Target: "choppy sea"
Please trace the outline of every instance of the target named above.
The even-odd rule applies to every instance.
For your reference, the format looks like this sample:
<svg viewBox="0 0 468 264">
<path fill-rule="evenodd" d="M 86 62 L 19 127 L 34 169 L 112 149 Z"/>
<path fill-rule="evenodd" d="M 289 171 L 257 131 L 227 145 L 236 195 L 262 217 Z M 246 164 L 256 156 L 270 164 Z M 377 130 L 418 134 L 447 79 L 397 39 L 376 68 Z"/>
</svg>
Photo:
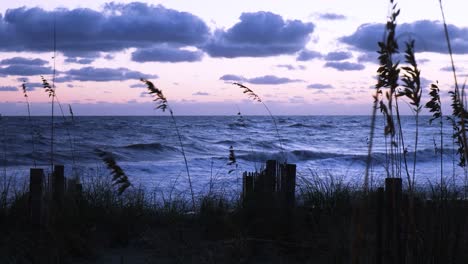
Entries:
<svg viewBox="0 0 468 264">
<path fill-rule="evenodd" d="M 299 178 L 309 179 L 314 174 L 320 177 L 333 177 L 351 184 L 362 184 L 365 171 L 371 125 L 371 116 L 275 116 L 277 130 L 271 116 L 175 116 L 195 190 L 204 191 L 212 184 L 235 190 L 240 188 L 240 179 L 242 172 L 260 170 L 267 159 L 276 159 L 296 164 Z M 74 167 L 85 175 L 108 175 L 105 166 L 96 153 L 97 149 L 113 153 L 116 161 L 125 171 L 134 186 L 143 186 L 150 189 L 161 189 L 176 188 L 183 191 L 189 186 L 178 136 L 172 119 L 167 116 L 115 116 L 111 117 L 75 117 L 73 123 L 71 118 L 56 117 L 54 123 L 54 164 L 65 164 L 67 174 Z M 49 170 L 51 159 L 51 117 L 32 117 L 31 121 L 26 117 L 3 116 L 0 122 L 0 164 L 2 172 L 20 178 L 25 176 L 33 165 Z M 416 169 L 416 182 L 421 185 L 438 183 L 440 179 L 440 138 L 438 123 L 430 125 L 428 116 L 421 116 L 420 122 Z M 377 118 L 372 155 L 371 178 L 377 186 L 388 173 L 392 173 L 388 166 L 389 139 L 383 136 L 383 119 Z M 463 170 L 457 166 L 456 147 L 453 143 L 451 126 L 445 123 L 443 150 L 444 178 L 463 185 L 464 175 Z M 402 120 L 405 145 L 411 174 L 412 173 L 415 136 L 415 117 L 404 116 Z M 228 165 L 229 149 L 232 145 L 238 165 Z"/>
</svg>

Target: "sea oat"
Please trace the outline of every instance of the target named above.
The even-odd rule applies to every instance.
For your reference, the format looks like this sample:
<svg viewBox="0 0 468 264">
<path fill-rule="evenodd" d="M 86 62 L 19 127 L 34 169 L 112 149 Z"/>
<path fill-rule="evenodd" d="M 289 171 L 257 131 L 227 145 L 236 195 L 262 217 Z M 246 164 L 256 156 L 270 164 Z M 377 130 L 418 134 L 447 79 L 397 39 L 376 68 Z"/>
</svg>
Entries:
<svg viewBox="0 0 468 264">
<path fill-rule="evenodd" d="M 97 149 L 95 150 L 98 155 L 106 165 L 107 167 L 111 172 L 113 184 L 118 186 L 118 194 L 121 195 L 127 188 L 131 186 L 131 184 L 128 178 L 128 177 L 120 166 L 118 165 L 113 156 L 112 153 L 107 152 Z"/>
</svg>

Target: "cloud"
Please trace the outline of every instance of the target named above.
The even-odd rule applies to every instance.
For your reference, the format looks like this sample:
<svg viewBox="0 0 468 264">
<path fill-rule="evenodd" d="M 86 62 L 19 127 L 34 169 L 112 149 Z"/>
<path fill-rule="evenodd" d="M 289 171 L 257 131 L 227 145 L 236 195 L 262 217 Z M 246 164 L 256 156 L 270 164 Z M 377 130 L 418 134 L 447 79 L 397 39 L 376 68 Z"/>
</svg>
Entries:
<svg viewBox="0 0 468 264">
<path fill-rule="evenodd" d="M 142 83 L 138 83 L 136 84 L 130 85 L 130 88 L 146 88 L 148 87 L 144 84 Z"/>
<path fill-rule="evenodd" d="M 439 70 L 443 71 L 452 72 L 453 70 L 452 66 L 446 66 L 444 67 L 443 67 Z M 455 67 L 455 69 L 457 72 L 462 71 L 462 72 L 466 70 L 465 69 L 461 67 Z"/>
<path fill-rule="evenodd" d="M 205 92 L 199 92 L 201 91 L 194 93 L 191 95 L 198 96 L 206 96 L 211 95 L 209 93 Z"/>
<path fill-rule="evenodd" d="M 370 62 L 373 63 L 379 63 L 378 58 L 378 53 L 375 51 L 371 52 L 366 52 L 361 54 L 357 57 L 357 61 L 360 63 Z"/>
<path fill-rule="evenodd" d="M 291 54 L 303 49 L 309 40 L 309 36 L 313 31 L 315 27 L 313 23 L 305 23 L 299 20 L 285 20 L 279 15 L 269 12 L 257 12 L 255 13 L 243 13 L 240 17 L 240 21 L 227 30 L 216 30 L 210 41 L 204 46 L 204 50 L 212 57 L 223 57 L 227 58 L 244 57 L 264 57 L 285 54 Z"/>
<path fill-rule="evenodd" d="M 303 82 L 303 80 L 295 79 L 291 79 L 283 77 L 279 77 L 272 75 L 267 75 L 258 77 L 250 78 L 246 78 L 242 76 L 228 74 L 220 77 L 220 80 L 229 81 L 247 82 L 247 83 L 263 85 L 276 85 L 290 83 L 299 82 Z"/>
<path fill-rule="evenodd" d="M 243 82 L 248 80 L 245 77 L 237 75 L 227 74 L 222 76 L 221 75 L 220 80 L 229 81 L 234 81 Z"/>
<path fill-rule="evenodd" d="M 75 57 L 69 57 L 65 59 L 65 62 L 69 63 L 86 64 L 90 64 L 95 61 L 93 60 L 95 59 L 89 58 L 83 58 L 79 59 Z"/>
<path fill-rule="evenodd" d="M 21 57 L 11 57 L 13 58 L 4 59 L 0 61 L 0 65 L 25 65 L 38 66 L 42 66 L 46 64 L 48 64 L 48 62 L 44 60 L 36 58 L 37 59 L 33 59 Z"/>
<path fill-rule="evenodd" d="M 283 77 L 279 77 L 272 75 L 266 75 L 264 76 L 252 78 L 249 79 L 248 82 L 254 84 L 259 84 L 274 85 L 290 83 L 297 82 L 301 82 L 304 80 L 295 79 L 291 79 Z"/>
<path fill-rule="evenodd" d="M 358 63 L 346 62 L 327 62 L 324 66 L 326 67 L 333 68 L 339 71 L 359 71 L 364 69 L 366 67 L 363 65 Z"/>
<path fill-rule="evenodd" d="M 327 84 L 313 83 L 315 84 L 311 84 L 306 87 L 309 89 L 316 89 L 320 90 L 325 89 L 329 89 L 333 88 L 333 86 L 329 84 Z"/>
<path fill-rule="evenodd" d="M 182 12 L 159 5 L 155 6 L 142 3 L 134 2 L 127 4 L 119 4 L 111 3 L 105 4 L 103 10 L 97 11 L 85 8 L 81 8 L 69 10 L 64 8 L 47 11 L 41 8 L 28 8 L 24 7 L 7 10 L 4 16 L 0 16 L 0 51 L 26 51 L 39 52 L 50 51 L 53 47 L 52 43 L 54 31 L 54 20 L 56 26 L 57 50 L 70 57 L 85 57 L 88 53 L 92 57 L 96 57 L 96 53 L 103 52 L 121 51 L 132 47 L 137 48 L 149 47 L 159 43 L 170 43 L 176 45 L 196 46 L 206 42 L 210 35 L 209 28 L 199 17 L 187 12 Z"/>
<path fill-rule="evenodd" d="M 411 39 L 415 39 L 415 50 L 419 52 L 424 52 L 447 53 L 447 49 L 444 32 L 444 26 L 440 21 L 421 20 L 410 23 L 405 23 L 397 26 L 396 32 L 396 36 L 399 42 L 400 48 L 403 50 L 405 46 L 403 42 Z M 376 51 L 378 48 L 377 43 L 382 40 L 382 36 L 385 25 L 380 23 L 362 24 L 352 35 L 341 37 L 339 40 L 360 50 L 371 51 Z M 453 25 L 447 25 L 454 54 L 464 54 L 468 53 L 468 28 L 460 27 Z"/>
<path fill-rule="evenodd" d="M 340 61 L 352 58 L 352 54 L 349 52 L 342 51 L 338 51 L 336 52 L 330 52 L 323 58 L 327 61 Z"/>
<path fill-rule="evenodd" d="M 32 91 L 36 90 L 37 89 L 43 88 L 43 86 L 42 82 L 30 82 L 32 83 L 26 82 L 26 84 L 27 90 Z"/>
<path fill-rule="evenodd" d="M 133 71 L 126 68 L 119 68 L 115 69 L 109 68 L 103 68 L 85 67 L 78 69 L 72 69 L 63 73 L 65 76 L 56 79 L 56 82 L 75 81 L 95 81 L 99 82 L 114 81 L 137 80 L 141 78 L 155 79 L 159 76 L 146 74 L 137 71 Z"/>
<path fill-rule="evenodd" d="M 314 51 L 305 49 L 301 51 L 300 51 L 296 59 L 298 61 L 307 61 L 318 58 L 322 58 L 323 56 L 322 54 L 316 51 Z"/>
<path fill-rule="evenodd" d="M 16 65 L 11 65 L 6 67 L 0 68 L 0 75 L 4 75 L 25 76 L 30 76 L 37 75 L 52 74 L 52 69 L 49 67 L 37 66 L 33 65 L 29 65 L 15 64 Z"/>
<path fill-rule="evenodd" d="M 342 20 L 346 19 L 346 16 L 341 14 L 329 13 L 323 13 L 318 15 L 319 18 L 325 20 Z"/>
<path fill-rule="evenodd" d="M 11 86 L 0 86 L 0 92 L 11 91 L 18 91 L 19 89 L 17 87 Z"/>
<path fill-rule="evenodd" d="M 132 53 L 132 60 L 138 62 L 191 62 L 201 61 L 204 53 L 198 50 L 194 51 L 186 50 L 182 49 L 174 48 L 167 46 L 157 46 L 155 47 L 139 49 Z"/>
<path fill-rule="evenodd" d="M 284 68 L 288 70 L 304 70 L 307 68 L 303 65 L 300 65 L 296 66 L 289 64 L 280 64 L 275 66 L 279 68 Z"/>
<path fill-rule="evenodd" d="M 290 98 L 289 101 L 289 102 L 294 104 L 298 104 L 301 103 L 299 104 L 305 103 L 305 98 L 302 96 L 294 96 Z"/>
</svg>

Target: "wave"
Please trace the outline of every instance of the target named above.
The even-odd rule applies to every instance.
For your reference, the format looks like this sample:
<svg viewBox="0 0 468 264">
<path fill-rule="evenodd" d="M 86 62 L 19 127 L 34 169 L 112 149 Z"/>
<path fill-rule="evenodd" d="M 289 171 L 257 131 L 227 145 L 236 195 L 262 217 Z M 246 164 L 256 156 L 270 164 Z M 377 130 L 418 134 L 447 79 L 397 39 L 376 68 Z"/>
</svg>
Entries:
<svg viewBox="0 0 468 264">
<path fill-rule="evenodd" d="M 177 149 L 176 148 L 163 145 L 159 143 L 139 143 L 135 144 L 132 144 L 124 146 L 121 148 L 128 149 L 137 150 L 156 151 L 174 151 Z"/>
<path fill-rule="evenodd" d="M 290 125 L 287 127 L 296 128 L 300 128 L 304 127 L 309 128 L 313 126 L 303 124 L 301 123 L 296 123 L 291 125 Z"/>
<path fill-rule="evenodd" d="M 250 161 L 255 161 L 271 159 L 282 160 L 285 155 L 289 162 L 295 162 L 326 159 L 331 159 L 350 160 L 366 162 L 367 160 L 367 154 L 350 154 L 331 152 L 326 152 L 307 150 L 291 150 L 293 151 L 288 151 L 284 154 L 280 152 L 253 152 L 242 155 L 238 155 L 238 158 Z M 429 149 L 417 150 L 417 162 L 432 162 L 439 159 L 440 155 L 435 153 L 433 149 Z M 387 156 L 385 153 L 372 153 L 372 160 L 375 162 L 380 163 L 385 161 Z M 444 149 L 444 159 L 449 158 L 451 159 L 453 149 Z M 412 162 L 414 156 L 414 152 L 407 152 L 407 158 L 408 162 Z"/>
</svg>

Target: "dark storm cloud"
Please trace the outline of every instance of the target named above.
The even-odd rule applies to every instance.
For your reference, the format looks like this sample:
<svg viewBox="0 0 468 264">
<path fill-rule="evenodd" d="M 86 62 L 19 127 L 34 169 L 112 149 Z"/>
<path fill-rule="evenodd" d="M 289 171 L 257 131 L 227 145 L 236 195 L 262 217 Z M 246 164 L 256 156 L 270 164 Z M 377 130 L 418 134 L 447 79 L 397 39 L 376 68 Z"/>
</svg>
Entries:
<svg viewBox="0 0 468 264">
<path fill-rule="evenodd" d="M 85 67 L 78 69 L 72 69 L 68 71 L 64 72 L 65 76 L 61 78 L 57 78 L 55 82 L 76 81 L 95 81 L 99 82 L 114 81 L 137 80 L 141 78 L 147 78 L 154 79 L 158 78 L 157 75 L 150 75 L 142 73 L 137 71 L 133 71 L 126 68 L 119 68 L 115 69 L 109 68 L 103 68 Z"/>
<path fill-rule="evenodd" d="M 33 59 L 21 57 L 11 57 L 13 58 L 4 59 L 0 61 L 0 65 L 25 65 L 38 66 L 42 66 L 46 64 L 48 64 L 48 62 L 44 60 L 36 58 L 37 59 Z"/>
<path fill-rule="evenodd" d="M 0 92 L 11 91 L 18 91 L 19 89 L 17 87 L 11 86 L 0 86 Z"/>
<path fill-rule="evenodd" d="M 298 61 L 306 61 L 318 58 L 322 58 L 323 56 L 322 54 L 316 51 L 314 51 L 305 49 L 301 51 L 300 51 L 296 59 Z"/>
<path fill-rule="evenodd" d="M 220 80 L 228 81 L 241 82 L 245 82 L 253 84 L 266 85 L 275 85 L 291 83 L 298 82 L 303 82 L 303 80 L 295 79 L 291 79 L 283 77 L 279 77 L 272 75 L 267 75 L 258 77 L 250 78 L 246 78 L 242 76 L 228 74 L 221 77 L 220 76 Z"/>
<path fill-rule="evenodd" d="M 364 69 L 366 67 L 363 65 L 358 63 L 346 62 L 327 62 L 324 66 L 326 67 L 333 68 L 339 71 L 359 71 Z"/>
<path fill-rule="evenodd" d="M 333 88 L 333 86 L 329 84 L 327 84 L 313 83 L 315 84 L 311 84 L 306 87 L 309 89 L 316 89 L 320 90 L 325 89 L 329 89 Z"/>
<path fill-rule="evenodd" d="M 56 37 L 57 49 L 70 57 L 96 57 L 96 52 L 119 51 L 132 47 L 149 47 L 158 43 L 170 43 L 180 45 L 198 45 L 204 43 L 210 35 L 208 26 L 199 18 L 187 12 L 181 12 L 158 5 L 157 6 L 134 2 L 127 4 L 106 4 L 102 12 L 84 8 L 74 9 L 57 9 L 51 12 L 40 8 L 29 8 L 25 7 L 7 10 L 4 16 L 0 18 L 0 51 L 33 51 L 38 52 L 51 51 L 53 47 L 54 21 L 56 26 Z"/>
<path fill-rule="evenodd" d="M 95 59 L 89 58 L 82 58 L 80 59 L 78 58 L 69 57 L 65 59 L 65 62 L 69 63 L 86 64 L 90 64 L 95 61 L 93 60 Z"/>
<path fill-rule="evenodd" d="M 396 33 L 397 38 L 400 43 L 400 49 L 404 50 L 404 46 L 403 42 L 411 39 L 415 40 L 416 51 L 423 52 L 447 53 L 443 24 L 439 21 L 421 20 L 410 23 L 405 23 L 397 26 Z M 378 49 L 377 42 L 382 41 L 382 38 L 384 30 L 384 24 L 376 23 L 370 24 L 363 24 L 351 35 L 340 38 L 339 40 L 356 48 L 362 50 L 371 51 L 375 51 Z M 452 44 L 453 52 L 457 54 L 463 54 L 468 53 L 468 28 L 464 28 L 453 25 L 448 25 L 448 29 Z"/>
<path fill-rule="evenodd" d="M 132 60 L 138 62 L 192 62 L 201 61 L 203 56 L 203 52 L 199 51 L 193 51 L 174 48 L 167 46 L 158 46 L 156 47 L 139 49 L 132 53 Z"/>
<path fill-rule="evenodd" d="M 52 74 L 52 69 L 49 67 L 38 66 L 32 65 L 24 65 L 18 64 L 20 65 L 12 65 L 5 67 L 0 68 L 0 75 L 4 75 L 5 76 L 9 75 L 20 76 L 30 76 L 37 75 Z"/>
<path fill-rule="evenodd" d="M 232 27 L 227 30 L 216 30 L 211 40 L 204 46 L 204 50 L 212 57 L 224 57 L 228 58 L 243 57 L 262 57 L 279 55 L 284 54 L 291 54 L 303 49 L 309 40 L 309 36 L 314 30 L 314 23 L 306 23 L 299 20 L 285 20 L 279 15 L 269 12 L 257 12 L 255 13 L 243 13 L 240 17 L 240 21 Z"/>
<path fill-rule="evenodd" d="M 352 58 L 352 54 L 349 52 L 342 51 L 338 51 L 336 52 L 330 52 L 323 58 L 327 61 L 340 61 L 345 60 L 351 58 Z"/>
<path fill-rule="evenodd" d="M 319 14 L 318 18 L 325 20 L 342 20 L 346 19 L 346 16 L 340 14 L 330 13 L 322 13 L 324 14 Z"/>
</svg>

